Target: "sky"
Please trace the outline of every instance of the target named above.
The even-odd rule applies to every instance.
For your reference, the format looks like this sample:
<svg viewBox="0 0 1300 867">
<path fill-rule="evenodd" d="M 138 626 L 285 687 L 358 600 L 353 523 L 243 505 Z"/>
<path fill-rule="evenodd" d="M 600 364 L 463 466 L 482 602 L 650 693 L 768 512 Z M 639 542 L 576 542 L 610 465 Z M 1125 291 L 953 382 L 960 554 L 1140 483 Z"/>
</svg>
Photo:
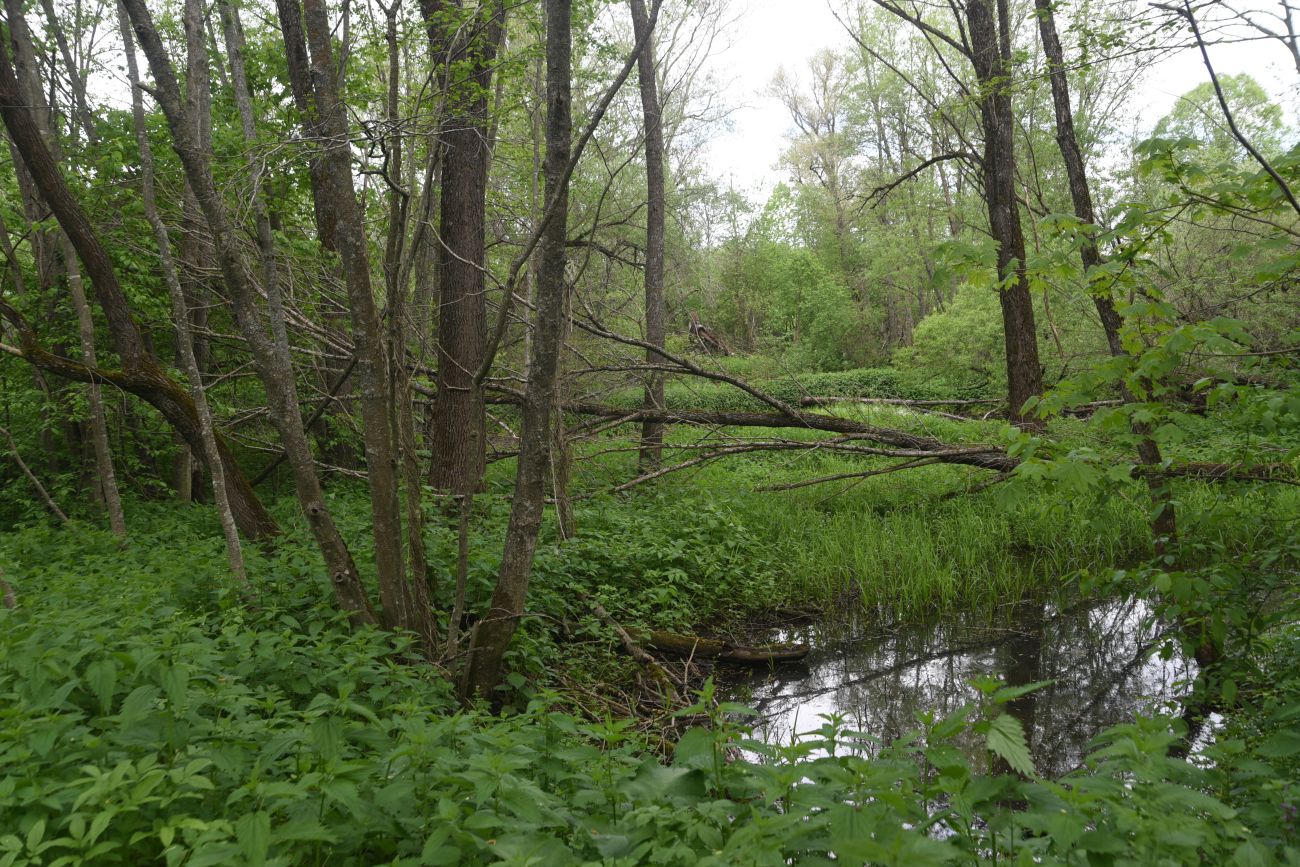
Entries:
<svg viewBox="0 0 1300 867">
<path fill-rule="evenodd" d="M 739 14 L 728 37 L 729 45 L 714 58 L 714 70 L 726 88 L 722 102 L 737 107 L 730 116 L 731 130 L 718 132 L 709 149 L 709 163 L 712 175 L 754 198 L 763 198 L 785 176 L 778 164 L 791 124 L 781 103 L 763 92 L 781 66 L 792 72 L 802 70 L 808 57 L 823 48 L 846 49 L 852 42 L 830 9 L 842 9 L 844 0 L 737 0 Z M 1289 120 L 1294 124 L 1300 93 L 1296 71 L 1283 47 L 1272 42 L 1212 47 L 1210 56 L 1218 74 L 1249 72 L 1288 109 Z M 1133 99 L 1134 118 L 1139 131 L 1148 131 L 1174 104 L 1179 95 L 1209 79 L 1198 52 L 1185 50 L 1155 66 Z M 1269 0 L 1252 0 L 1262 5 Z"/>
</svg>

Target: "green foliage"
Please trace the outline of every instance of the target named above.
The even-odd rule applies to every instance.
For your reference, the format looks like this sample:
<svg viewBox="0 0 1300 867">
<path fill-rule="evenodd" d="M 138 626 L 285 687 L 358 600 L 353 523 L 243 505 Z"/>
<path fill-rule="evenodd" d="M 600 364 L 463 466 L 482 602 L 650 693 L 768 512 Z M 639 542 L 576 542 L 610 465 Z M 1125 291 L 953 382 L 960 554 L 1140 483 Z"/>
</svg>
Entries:
<svg viewBox="0 0 1300 867">
<path fill-rule="evenodd" d="M 1153 131 L 1153 137 L 1171 139 L 1192 139 L 1216 160 L 1234 162 L 1249 158 L 1233 136 L 1223 116 L 1213 85 L 1206 80 L 1180 96 L 1169 113 L 1158 121 Z M 1282 110 L 1253 77 L 1246 73 L 1219 75 L 1218 79 L 1238 127 L 1257 149 L 1271 156 L 1281 149 L 1284 127 Z"/>
<path fill-rule="evenodd" d="M 840 370 L 881 356 L 871 344 L 871 333 L 849 290 L 807 249 L 762 238 L 738 248 L 723 276 L 724 301 L 713 309 L 712 318 L 743 346 L 754 343 L 761 334 L 763 346 L 788 348 L 791 364 L 813 370 Z"/>
<path fill-rule="evenodd" d="M 627 721 L 587 721 L 553 710 L 542 694 L 523 712 L 503 719 L 453 710 L 447 685 L 430 669 L 403 661 L 407 643 L 375 631 L 350 632 L 339 619 L 283 607 L 274 587 L 260 587 L 259 609 L 185 610 L 169 604 L 169 588 L 186 580 L 179 564 L 167 575 L 116 574 L 70 582 L 45 569 L 23 574 L 21 607 L 0 614 L 0 829 L 0 864 L 283 864 L 323 861 L 344 864 L 821 864 L 846 858 L 908 865 L 1025 857 L 1036 863 L 1074 863 L 1079 854 L 1138 863 L 1271 863 L 1293 855 L 1283 774 L 1297 752 L 1285 733 L 1261 732 L 1261 760 L 1232 740 L 1202 768 L 1165 755 L 1173 739 L 1165 721 L 1144 721 L 1106 734 L 1083 771 L 1059 781 L 1033 780 L 1018 724 L 998 708 L 1017 692 L 992 688 L 987 711 L 967 707 L 947 719 L 922 720 L 916 732 L 867 759 L 857 753 L 858 738 L 835 719 L 788 748 L 755 743 L 730 719 L 745 709 L 716 701 L 711 683 L 688 713 L 708 715 L 712 725 L 684 733 L 669 765 L 648 756 Z M 969 727 L 985 733 L 989 748 L 1029 778 L 977 773 L 955 743 Z M 46 553 L 61 562 L 66 539 L 31 532 L 6 540 L 5 552 Z M 77 541 L 94 552 L 112 543 L 92 534 Z M 1219 793 L 1245 792 L 1241 812 Z M 732 760 L 738 746 L 759 761 Z"/>
<path fill-rule="evenodd" d="M 923 371 L 979 383 L 1005 382 L 1005 361 L 1001 314 L 997 294 L 989 289 L 962 284 L 958 289 L 953 300 L 943 311 L 932 314 L 919 323 L 914 332 L 912 345 L 895 351 L 895 363 L 904 369 Z"/>
</svg>

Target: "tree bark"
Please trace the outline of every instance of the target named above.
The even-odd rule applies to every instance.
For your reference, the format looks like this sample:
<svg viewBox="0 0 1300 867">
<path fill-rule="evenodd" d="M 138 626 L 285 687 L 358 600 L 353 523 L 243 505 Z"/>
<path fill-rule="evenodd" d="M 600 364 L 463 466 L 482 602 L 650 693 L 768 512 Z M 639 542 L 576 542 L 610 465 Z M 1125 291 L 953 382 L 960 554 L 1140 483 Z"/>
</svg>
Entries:
<svg viewBox="0 0 1300 867">
<path fill-rule="evenodd" d="M 549 460 L 552 407 L 565 309 L 568 182 L 566 171 L 572 146 L 571 91 L 571 0 L 546 0 L 547 146 L 544 168 L 546 201 L 554 204 L 554 214 L 541 239 L 535 328 L 529 379 L 524 393 L 522 429 L 515 488 L 500 572 L 488 610 L 475 631 L 463 689 L 467 696 L 479 695 L 493 700 L 504 657 L 525 602 L 544 506 L 544 482 Z"/>
<path fill-rule="evenodd" d="M 482 385 L 474 380 L 486 354 L 487 320 L 485 287 L 486 257 L 485 233 L 487 176 L 491 152 L 488 140 L 488 94 L 505 10 L 500 0 L 488 3 L 487 21 L 468 23 L 448 47 L 439 17 L 446 4 L 443 0 L 421 0 L 421 11 L 425 15 L 430 56 L 438 64 L 446 52 L 446 110 L 439 137 L 443 152 L 438 249 L 439 300 L 437 326 L 437 398 L 433 410 L 430 436 L 431 462 L 429 480 L 432 487 L 461 495 L 481 489 L 486 465 L 486 413 Z"/>
<path fill-rule="evenodd" d="M 645 340 L 662 349 L 666 336 L 664 285 L 665 259 L 665 150 L 662 111 L 658 90 L 656 58 L 649 17 L 644 0 L 629 0 L 636 42 L 647 42 L 638 57 L 638 75 L 644 127 L 647 192 L 645 274 Z M 658 466 L 662 458 L 663 426 L 655 422 L 645 422 L 642 427 L 638 469 L 643 472 Z M 649 410 L 664 408 L 664 376 L 659 371 L 648 374 L 642 406 Z M 664 359 L 651 349 L 646 351 L 646 362 L 653 365 L 664 363 Z"/>
<path fill-rule="evenodd" d="M 201 448 L 201 426 L 193 401 L 182 387 L 167 375 L 155 357 L 148 352 L 104 246 L 72 193 L 42 139 L 19 89 L 6 48 L 0 40 L 0 115 L 34 183 L 73 245 L 92 284 L 97 301 L 107 320 L 112 346 L 123 364 L 116 384 L 152 404 L 196 451 Z M 232 507 L 243 531 L 253 538 L 271 536 L 279 529 L 254 492 L 224 443 L 221 448 L 223 466 L 232 484 Z M 85 381 L 103 377 L 81 365 L 71 364 L 38 346 L 30 330 L 22 338 L 25 359 L 52 372 Z"/>
<path fill-rule="evenodd" d="M 1003 0 L 998 0 L 998 22 L 994 17 L 991 0 L 968 0 L 966 10 L 972 61 L 979 84 L 979 102 L 985 142 L 982 169 L 990 230 L 997 247 L 997 268 L 1005 344 L 1009 407 L 1012 420 L 1025 427 L 1035 423 L 1021 412 L 1026 401 L 1042 393 L 1042 372 L 1038 355 L 1037 336 L 1032 300 L 1025 268 L 1025 244 L 1015 192 L 1015 154 L 1011 96 L 1009 88 L 1010 64 L 1010 33 Z"/>
</svg>

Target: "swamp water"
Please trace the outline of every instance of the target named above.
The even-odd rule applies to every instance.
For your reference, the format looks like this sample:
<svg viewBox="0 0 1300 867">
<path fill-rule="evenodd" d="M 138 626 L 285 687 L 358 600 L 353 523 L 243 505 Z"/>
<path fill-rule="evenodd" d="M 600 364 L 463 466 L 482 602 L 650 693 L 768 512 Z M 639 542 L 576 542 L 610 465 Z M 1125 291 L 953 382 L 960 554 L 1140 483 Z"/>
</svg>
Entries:
<svg viewBox="0 0 1300 867">
<path fill-rule="evenodd" d="M 732 689 L 732 696 L 758 712 L 753 737 L 771 744 L 786 744 L 824 725 L 823 715 L 839 714 L 849 729 L 886 743 L 916 729 L 918 714 L 933 713 L 939 719 L 980 698 L 970 681 L 984 674 L 999 677 L 1008 685 L 1054 681 L 1006 708 L 1023 723 L 1038 772 L 1053 777 L 1075 769 L 1089 752 L 1088 743 L 1103 729 L 1132 719 L 1134 713 L 1177 710 L 1176 698 L 1187 690 L 1196 672 L 1195 662 L 1178 656 L 1165 660 L 1158 654 L 1167 626 L 1154 621 L 1148 606 L 1140 600 L 1091 600 L 1060 608 L 1044 603 L 1018 603 L 998 618 L 947 617 L 929 624 L 884 630 L 861 623 L 783 630 L 769 640 L 808 643 L 813 649 L 805 661 L 750 673 Z M 860 740 L 854 747 L 866 753 L 875 752 L 871 740 Z"/>
</svg>

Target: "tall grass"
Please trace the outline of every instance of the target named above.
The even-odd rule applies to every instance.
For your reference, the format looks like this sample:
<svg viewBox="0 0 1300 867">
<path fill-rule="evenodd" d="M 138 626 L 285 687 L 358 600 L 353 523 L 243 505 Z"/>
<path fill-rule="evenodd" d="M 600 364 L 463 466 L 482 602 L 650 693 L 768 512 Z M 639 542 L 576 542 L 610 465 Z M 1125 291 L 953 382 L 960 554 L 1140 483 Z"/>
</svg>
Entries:
<svg viewBox="0 0 1300 867">
<path fill-rule="evenodd" d="M 976 494 L 965 491 L 990 477 L 986 471 L 950 466 L 929 466 L 866 479 L 841 481 L 790 491 L 762 490 L 780 484 L 887 466 L 890 461 L 812 451 L 757 454 L 727 459 L 667 477 L 610 503 L 611 508 L 637 509 L 639 497 L 673 498 L 677 515 L 704 508 L 719 509 L 756 541 L 751 568 L 757 573 L 775 572 L 773 604 L 837 611 L 851 598 L 886 617 L 915 618 L 946 610 L 988 610 L 1031 594 L 1063 591 L 1083 572 L 1104 573 L 1136 564 L 1151 555 L 1148 491 L 1138 483 L 1082 495 L 1060 487 L 1007 483 Z M 1187 532 L 1243 552 L 1251 549 L 1252 531 L 1261 521 L 1300 520 L 1300 492 L 1180 481 L 1175 488 Z M 999 441 L 1001 424 L 958 423 L 890 408 L 849 407 L 841 410 L 865 421 L 924 432 L 949 441 Z M 632 458 L 607 441 L 589 450 L 601 455 L 584 464 L 580 483 L 593 487 L 633 476 Z M 1080 421 L 1053 422 L 1053 435 L 1069 443 L 1094 446 Z M 748 437 L 819 438 L 815 432 L 751 430 L 735 432 Z M 701 437 L 701 432 L 674 428 L 669 444 Z"/>
</svg>

